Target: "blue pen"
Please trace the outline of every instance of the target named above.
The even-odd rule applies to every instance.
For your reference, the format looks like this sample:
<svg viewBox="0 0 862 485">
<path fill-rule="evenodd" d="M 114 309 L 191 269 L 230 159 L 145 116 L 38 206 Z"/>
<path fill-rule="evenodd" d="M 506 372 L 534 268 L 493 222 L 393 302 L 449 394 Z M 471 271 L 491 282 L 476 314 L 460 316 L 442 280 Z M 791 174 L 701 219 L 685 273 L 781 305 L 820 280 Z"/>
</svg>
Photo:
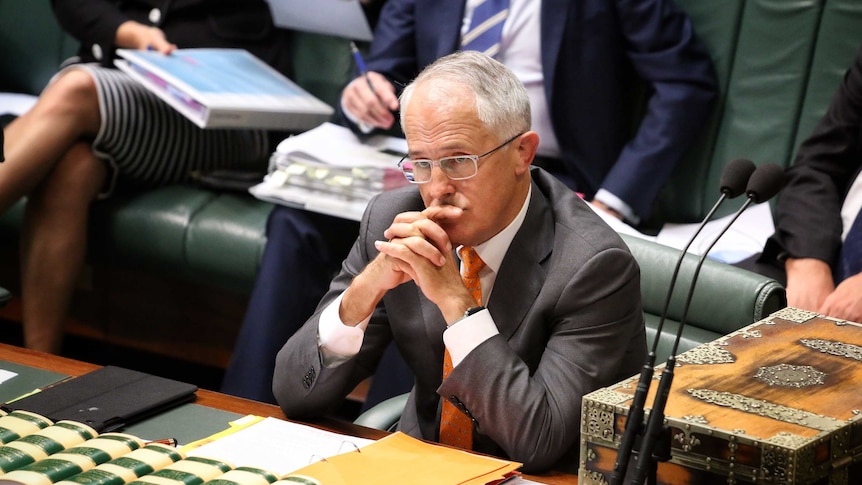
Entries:
<svg viewBox="0 0 862 485">
<path fill-rule="evenodd" d="M 355 62 L 360 73 L 365 79 L 371 92 L 377 96 L 377 94 L 374 88 L 368 75 L 368 72 L 364 61 L 358 48 L 355 43 L 351 40 L 350 46 Z"/>
</svg>

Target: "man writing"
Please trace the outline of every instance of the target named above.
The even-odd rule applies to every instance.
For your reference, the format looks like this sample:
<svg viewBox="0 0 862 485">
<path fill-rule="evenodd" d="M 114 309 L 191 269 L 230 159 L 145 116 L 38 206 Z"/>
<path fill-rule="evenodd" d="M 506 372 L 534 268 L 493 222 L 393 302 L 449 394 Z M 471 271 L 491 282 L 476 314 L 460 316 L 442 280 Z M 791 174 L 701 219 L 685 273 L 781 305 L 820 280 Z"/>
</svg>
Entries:
<svg viewBox="0 0 862 485">
<path fill-rule="evenodd" d="M 576 468 L 582 395 L 636 373 L 645 358 L 646 349 L 637 264 L 619 237 L 571 190 L 541 169 L 530 168 L 539 140 L 530 127 L 530 103 L 523 85 L 508 68 L 481 53 L 466 51 L 443 57 L 425 69 L 401 95 L 401 120 L 410 153 L 399 166 L 414 186 L 381 194 L 369 204 L 360 226 L 359 237 L 314 315 L 285 345 L 277 357 L 273 391 L 286 416 L 296 418 L 318 415 L 333 407 L 363 379 L 372 374 L 388 343 L 393 339 L 416 379 L 398 428 L 409 435 L 502 456 L 524 463 L 525 472 Z"/>
</svg>

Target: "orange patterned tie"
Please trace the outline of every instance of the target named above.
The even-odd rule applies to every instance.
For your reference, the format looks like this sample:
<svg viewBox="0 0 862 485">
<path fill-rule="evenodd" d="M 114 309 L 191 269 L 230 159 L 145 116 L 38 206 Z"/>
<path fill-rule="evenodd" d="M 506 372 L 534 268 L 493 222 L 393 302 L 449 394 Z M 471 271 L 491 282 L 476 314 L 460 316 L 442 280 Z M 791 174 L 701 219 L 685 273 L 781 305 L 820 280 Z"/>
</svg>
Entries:
<svg viewBox="0 0 862 485">
<path fill-rule="evenodd" d="M 470 418 L 459 410 L 448 400 L 444 398 L 442 404 L 439 442 L 465 449 L 472 449 L 472 422 Z M 458 251 L 463 263 L 464 272 L 462 276 L 464 284 L 477 304 L 482 305 L 482 294 L 479 273 L 486 265 L 472 247 L 463 247 Z M 447 349 L 444 354 L 443 379 L 445 380 L 453 368 L 451 357 Z"/>
</svg>

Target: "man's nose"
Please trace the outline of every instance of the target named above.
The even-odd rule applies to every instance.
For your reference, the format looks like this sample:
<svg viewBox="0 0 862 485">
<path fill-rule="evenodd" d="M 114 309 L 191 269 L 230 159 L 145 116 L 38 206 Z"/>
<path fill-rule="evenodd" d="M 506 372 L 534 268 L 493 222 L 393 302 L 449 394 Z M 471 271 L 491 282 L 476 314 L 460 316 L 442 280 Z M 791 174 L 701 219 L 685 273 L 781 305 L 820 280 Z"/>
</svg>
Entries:
<svg viewBox="0 0 862 485">
<path fill-rule="evenodd" d="M 425 184 L 429 190 L 429 192 L 434 198 L 438 198 L 442 196 L 451 194 L 455 190 L 451 180 L 440 167 L 438 164 L 432 167 L 430 180 Z"/>
</svg>

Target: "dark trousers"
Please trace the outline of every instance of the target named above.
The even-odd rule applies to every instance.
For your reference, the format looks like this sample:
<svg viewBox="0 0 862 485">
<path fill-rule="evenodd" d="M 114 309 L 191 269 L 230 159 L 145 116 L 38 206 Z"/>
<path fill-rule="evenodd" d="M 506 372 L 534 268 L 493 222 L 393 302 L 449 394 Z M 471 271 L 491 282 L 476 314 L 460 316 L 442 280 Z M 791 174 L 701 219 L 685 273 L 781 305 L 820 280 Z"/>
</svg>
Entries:
<svg viewBox="0 0 862 485">
<path fill-rule="evenodd" d="M 267 224 L 267 241 L 262 258 L 261 265 L 237 341 L 221 387 L 221 392 L 273 404 L 272 383 L 276 354 L 287 340 L 313 313 L 358 233 L 357 222 L 277 205 L 270 215 Z"/>
</svg>

